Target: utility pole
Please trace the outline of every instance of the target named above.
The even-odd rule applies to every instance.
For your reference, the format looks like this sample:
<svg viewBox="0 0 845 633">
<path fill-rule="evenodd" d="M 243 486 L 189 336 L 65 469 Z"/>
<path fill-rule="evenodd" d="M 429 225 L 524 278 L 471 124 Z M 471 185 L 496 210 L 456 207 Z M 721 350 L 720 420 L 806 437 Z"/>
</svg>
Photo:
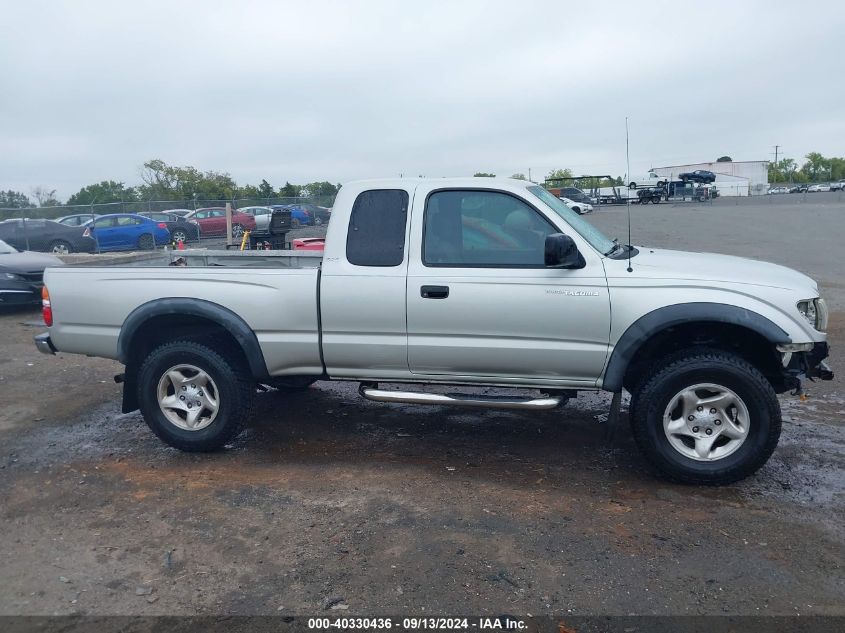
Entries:
<svg viewBox="0 0 845 633">
<path fill-rule="evenodd" d="M 780 147 L 779 145 L 775 145 L 774 148 L 775 152 L 774 153 L 774 168 L 772 172 L 773 173 L 775 174 L 775 180 L 777 180 L 778 166 L 778 151 Z"/>
</svg>

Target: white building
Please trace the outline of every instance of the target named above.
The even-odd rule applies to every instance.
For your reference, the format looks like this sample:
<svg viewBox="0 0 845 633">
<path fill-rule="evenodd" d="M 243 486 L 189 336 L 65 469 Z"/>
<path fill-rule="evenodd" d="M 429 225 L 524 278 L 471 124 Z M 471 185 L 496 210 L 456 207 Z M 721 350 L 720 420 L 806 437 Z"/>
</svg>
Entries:
<svg viewBox="0 0 845 633">
<path fill-rule="evenodd" d="M 654 172 L 671 180 L 677 180 L 680 173 L 691 172 L 697 170 L 707 170 L 717 175 L 715 184 L 721 196 L 735 196 L 764 195 L 768 188 L 768 161 L 732 161 L 730 162 L 711 162 L 651 168 Z"/>
</svg>

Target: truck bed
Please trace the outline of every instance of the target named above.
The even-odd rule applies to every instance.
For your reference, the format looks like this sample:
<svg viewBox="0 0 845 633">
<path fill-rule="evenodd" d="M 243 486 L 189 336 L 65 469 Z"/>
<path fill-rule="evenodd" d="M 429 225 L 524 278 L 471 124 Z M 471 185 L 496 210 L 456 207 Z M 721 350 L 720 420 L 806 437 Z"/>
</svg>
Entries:
<svg viewBox="0 0 845 633">
<path fill-rule="evenodd" d="M 322 372 L 319 349 L 317 299 L 318 267 L 321 260 L 321 253 L 265 252 L 206 251 L 199 249 L 191 251 L 173 251 L 173 258 L 185 257 L 186 266 L 66 267 L 46 269 L 45 279 L 57 319 L 50 331 L 52 339 L 62 352 L 80 353 L 118 359 L 118 336 L 128 316 L 148 302 L 164 298 L 180 298 L 217 304 L 241 318 L 254 331 L 263 352 L 268 372 L 273 375 L 318 374 Z"/>
</svg>

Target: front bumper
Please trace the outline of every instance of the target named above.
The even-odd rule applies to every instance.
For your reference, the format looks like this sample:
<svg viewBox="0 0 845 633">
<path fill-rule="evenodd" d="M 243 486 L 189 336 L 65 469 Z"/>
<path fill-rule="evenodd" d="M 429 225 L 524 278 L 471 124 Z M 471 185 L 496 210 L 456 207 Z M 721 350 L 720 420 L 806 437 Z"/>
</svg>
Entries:
<svg viewBox="0 0 845 633">
<path fill-rule="evenodd" d="M 808 351 L 791 353 L 786 361 L 785 368 L 787 374 L 800 384 L 801 378 L 806 378 L 812 381 L 818 379 L 826 381 L 834 378 L 833 372 L 825 361 L 830 351 L 829 345 L 826 341 L 817 343 Z"/>
<path fill-rule="evenodd" d="M 51 340 L 49 333 L 42 333 L 34 337 L 34 341 L 37 348 L 41 353 L 54 355 L 57 351 Z"/>
</svg>

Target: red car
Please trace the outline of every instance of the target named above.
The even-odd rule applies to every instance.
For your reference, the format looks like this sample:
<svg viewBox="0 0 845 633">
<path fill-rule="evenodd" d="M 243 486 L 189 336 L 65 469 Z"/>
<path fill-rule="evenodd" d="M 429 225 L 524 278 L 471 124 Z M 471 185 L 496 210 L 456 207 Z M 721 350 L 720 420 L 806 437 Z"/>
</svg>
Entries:
<svg viewBox="0 0 845 633">
<path fill-rule="evenodd" d="M 323 238 L 299 238 L 292 240 L 291 245 L 292 250 L 324 251 L 325 239 Z"/>
<path fill-rule="evenodd" d="M 226 207 L 210 207 L 197 209 L 184 217 L 188 221 L 194 221 L 199 225 L 201 237 L 226 236 Z M 245 231 L 253 231 L 256 227 L 255 218 L 251 215 L 232 210 L 232 236 L 239 239 Z"/>
</svg>

